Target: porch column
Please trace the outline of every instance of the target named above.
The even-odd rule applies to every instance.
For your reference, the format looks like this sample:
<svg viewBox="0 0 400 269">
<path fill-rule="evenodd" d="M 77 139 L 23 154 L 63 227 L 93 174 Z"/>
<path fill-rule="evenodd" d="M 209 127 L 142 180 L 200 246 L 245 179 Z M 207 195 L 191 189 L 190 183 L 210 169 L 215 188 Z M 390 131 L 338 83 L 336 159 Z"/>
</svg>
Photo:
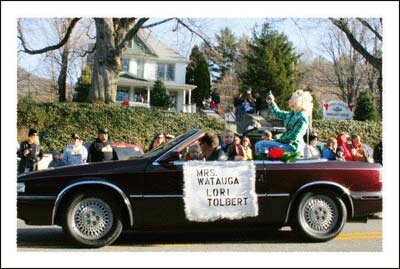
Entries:
<svg viewBox="0 0 400 269">
<path fill-rule="evenodd" d="M 189 94 L 188 99 L 188 104 L 191 105 L 191 89 L 189 89 L 188 96 Z"/>
<path fill-rule="evenodd" d="M 150 86 L 147 86 L 147 103 L 150 104 Z"/>
<path fill-rule="evenodd" d="M 182 109 L 182 112 L 187 112 L 186 109 L 186 90 L 183 90 L 183 100 L 182 107 L 183 105 Z"/>
<path fill-rule="evenodd" d="M 134 98 L 134 87 L 132 86 L 130 86 L 129 92 L 128 99 L 130 102 L 135 101 Z"/>
</svg>

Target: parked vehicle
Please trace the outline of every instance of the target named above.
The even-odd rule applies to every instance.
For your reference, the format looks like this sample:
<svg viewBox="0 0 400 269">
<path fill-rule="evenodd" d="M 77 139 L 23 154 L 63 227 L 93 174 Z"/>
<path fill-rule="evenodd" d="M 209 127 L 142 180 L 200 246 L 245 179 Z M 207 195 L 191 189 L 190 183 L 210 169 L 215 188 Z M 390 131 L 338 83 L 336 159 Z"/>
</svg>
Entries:
<svg viewBox="0 0 400 269">
<path fill-rule="evenodd" d="M 138 144 L 134 144 L 121 142 L 113 142 L 112 145 L 117 154 L 118 160 L 126 160 L 130 158 L 140 157 L 143 156 L 144 152 L 142 147 Z"/>
<path fill-rule="evenodd" d="M 320 242 L 330 240 L 339 234 L 347 221 L 366 221 L 368 215 L 382 210 L 382 165 L 362 162 L 345 162 L 320 160 L 299 160 L 295 163 L 287 164 L 280 161 L 254 161 L 255 173 L 255 192 L 257 197 L 258 211 L 257 216 L 233 220 L 223 219 L 206 222 L 189 221 L 185 214 L 184 193 L 183 159 L 181 153 L 205 135 L 203 130 L 193 129 L 146 153 L 141 157 L 128 160 L 111 161 L 64 167 L 24 174 L 18 177 L 17 216 L 29 225 L 60 225 L 68 236 L 75 242 L 88 247 L 99 247 L 111 244 L 118 238 L 124 228 L 138 231 L 177 230 L 194 231 L 192 230 L 245 229 L 289 226 L 305 240 Z"/>
</svg>

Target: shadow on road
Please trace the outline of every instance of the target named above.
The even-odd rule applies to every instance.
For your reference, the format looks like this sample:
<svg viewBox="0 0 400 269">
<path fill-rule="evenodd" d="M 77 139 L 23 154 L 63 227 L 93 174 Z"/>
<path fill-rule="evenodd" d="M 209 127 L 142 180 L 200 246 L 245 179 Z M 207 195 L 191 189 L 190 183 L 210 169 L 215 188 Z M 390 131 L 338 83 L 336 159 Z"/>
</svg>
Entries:
<svg viewBox="0 0 400 269">
<path fill-rule="evenodd" d="M 295 243 L 300 241 L 290 230 L 282 230 L 264 231 L 237 231 L 233 232 L 229 231 L 211 232 L 136 232 L 131 231 L 123 232 L 116 242 L 112 246 L 152 247 L 152 245 L 173 244 L 207 244 L 230 243 L 256 244 L 265 243 Z M 50 228 L 30 229 L 23 228 L 17 229 L 17 248 L 30 248 L 34 249 L 47 248 L 55 249 L 68 248 L 80 248 L 69 241 L 63 232 L 61 228 L 55 227 Z"/>
</svg>

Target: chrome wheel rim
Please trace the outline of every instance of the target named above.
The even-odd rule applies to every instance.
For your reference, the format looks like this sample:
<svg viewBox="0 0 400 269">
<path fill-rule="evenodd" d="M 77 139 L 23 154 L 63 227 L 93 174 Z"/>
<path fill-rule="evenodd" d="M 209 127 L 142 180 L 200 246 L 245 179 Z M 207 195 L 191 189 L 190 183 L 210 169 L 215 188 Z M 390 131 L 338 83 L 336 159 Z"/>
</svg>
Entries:
<svg viewBox="0 0 400 269">
<path fill-rule="evenodd" d="M 318 195 L 309 198 L 305 203 L 303 212 L 304 214 L 304 219 L 308 227 L 314 232 L 323 234 L 331 232 L 337 224 L 339 216 L 338 215 L 338 209 L 334 201 L 330 198 L 326 196 L 322 195 Z"/>
<path fill-rule="evenodd" d="M 109 232 L 113 224 L 113 216 L 112 211 L 110 206 L 102 200 L 97 198 L 88 198 L 81 201 L 73 208 L 72 213 L 72 226 L 74 231 L 81 237 L 85 239 L 92 240 L 100 239 Z"/>
</svg>

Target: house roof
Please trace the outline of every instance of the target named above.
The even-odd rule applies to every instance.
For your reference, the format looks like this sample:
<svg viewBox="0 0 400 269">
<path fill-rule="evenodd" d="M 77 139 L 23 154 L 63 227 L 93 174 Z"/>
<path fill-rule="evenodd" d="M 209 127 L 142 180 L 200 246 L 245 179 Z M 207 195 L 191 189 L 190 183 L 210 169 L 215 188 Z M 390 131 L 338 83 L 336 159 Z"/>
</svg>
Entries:
<svg viewBox="0 0 400 269">
<path fill-rule="evenodd" d="M 162 42 L 156 38 L 150 32 L 150 31 L 144 29 L 140 29 L 137 34 L 137 35 L 145 44 L 149 49 L 151 51 L 161 59 L 183 62 L 189 62 L 188 59 L 181 55 L 176 51 Z"/>
<path fill-rule="evenodd" d="M 131 79 L 141 81 L 149 82 L 151 80 L 149 80 L 142 78 L 141 78 L 137 76 L 132 73 L 126 72 L 121 72 L 120 75 L 120 77 L 127 78 L 127 79 Z"/>
<path fill-rule="evenodd" d="M 131 73 L 124 71 L 125 72 L 121 72 L 119 77 L 118 84 L 121 85 L 132 85 L 140 87 L 144 86 L 145 87 L 149 86 L 150 87 L 154 86 L 154 82 L 155 81 L 146 79 L 140 78 Z M 179 90 L 184 89 L 188 89 L 193 90 L 198 87 L 196 85 L 186 84 L 180 84 L 172 82 L 164 81 L 163 82 L 167 89 Z"/>
</svg>

